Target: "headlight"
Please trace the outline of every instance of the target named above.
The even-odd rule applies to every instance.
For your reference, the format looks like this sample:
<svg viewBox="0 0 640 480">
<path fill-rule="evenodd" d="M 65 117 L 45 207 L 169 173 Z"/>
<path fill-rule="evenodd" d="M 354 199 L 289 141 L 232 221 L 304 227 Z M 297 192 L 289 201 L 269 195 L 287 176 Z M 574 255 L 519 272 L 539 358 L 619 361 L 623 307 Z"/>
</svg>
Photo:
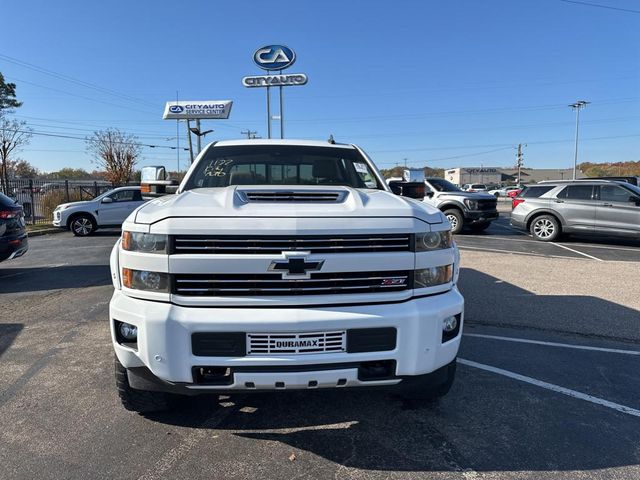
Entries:
<svg viewBox="0 0 640 480">
<path fill-rule="evenodd" d="M 471 210 L 477 210 L 478 208 L 478 202 L 475 200 L 468 199 L 464 199 L 464 204 Z"/>
<path fill-rule="evenodd" d="M 440 231 L 420 233 L 416 233 L 415 238 L 415 251 L 419 252 L 450 248 L 453 244 L 453 238 L 450 230 L 445 231 Z"/>
<path fill-rule="evenodd" d="M 414 288 L 422 288 L 431 287 L 448 283 L 452 281 L 453 277 L 453 264 L 414 270 Z"/>
<path fill-rule="evenodd" d="M 133 251 L 149 253 L 167 253 L 167 236 L 165 235 L 143 233 L 124 231 L 122 235 L 122 249 L 129 251 Z"/>
<path fill-rule="evenodd" d="M 139 290 L 161 292 L 169 292 L 169 287 L 168 274 L 164 273 L 135 270 L 124 268 L 123 267 L 122 274 L 123 285 L 128 288 Z"/>
</svg>

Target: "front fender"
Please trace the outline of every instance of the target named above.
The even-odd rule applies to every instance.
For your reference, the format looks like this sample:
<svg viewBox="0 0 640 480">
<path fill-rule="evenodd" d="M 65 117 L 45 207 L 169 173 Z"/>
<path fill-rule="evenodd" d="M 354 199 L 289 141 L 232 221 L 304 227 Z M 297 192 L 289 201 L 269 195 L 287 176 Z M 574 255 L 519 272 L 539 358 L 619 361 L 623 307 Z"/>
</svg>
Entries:
<svg viewBox="0 0 640 480">
<path fill-rule="evenodd" d="M 115 244 L 111 252 L 110 257 L 110 266 L 112 282 L 116 290 L 121 290 L 121 284 L 119 264 L 119 250 L 121 242 L 121 237 Z"/>
</svg>

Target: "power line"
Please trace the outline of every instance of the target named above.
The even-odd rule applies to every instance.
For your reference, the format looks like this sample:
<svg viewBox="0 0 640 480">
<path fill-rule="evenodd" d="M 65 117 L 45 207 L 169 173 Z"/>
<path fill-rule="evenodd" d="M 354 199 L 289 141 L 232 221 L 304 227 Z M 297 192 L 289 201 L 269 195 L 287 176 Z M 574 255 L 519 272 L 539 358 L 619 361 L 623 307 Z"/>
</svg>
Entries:
<svg viewBox="0 0 640 480">
<path fill-rule="evenodd" d="M 40 136 L 70 139 L 86 141 L 89 139 L 86 137 L 80 137 L 68 135 L 64 135 L 48 132 L 43 132 L 28 130 L 16 130 L 17 132 L 22 133 L 28 133 L 33 135 Z M 160 145 L 146 144 L 138 142 L 125 142 L 113 141 L 110 143 L 125 145 L 132 145 L 149 148 L 159 148 L 175 150 L 178 148 L 176 147 Z M 183 150 L 188 150 L 187 148 L 183 148 Z"/>
<path fill-rule="evenodd" d="M 601 8 L 625 12 L 630 13 L 640 14 L 640 10 L 636 10 L 617 7 L 606 5 L 598 4 L 587 2 L 576 0 L 559 0 L 566 3 L 582 5 Z"/>
<path fill-rule="evenodd" d="M 392 153 L 418 151 L 444 150 L 471 148 L 494 147 L 506 147 L 513 148 L 512 144 L 502 143 L 504 144 L 494 144 L 476 145 L 458 146 L 436 147 L 432 147 L 409 149 L 381 150 L 373 150 L 369 153 Z M 630 134 L 628 135 L 604 136 L 587 138 L 581 139 L 584 141 L 612 139 L 636 137 L 640 137 L 640 134 Z M 574 142 L 574 139 L 563 139 L 559 140 L 543 140 L 530 142 L 527 142 L 528 145 L 537 144 L 546 144 L 559 143 Z"/>
<path fill-rule="evenodd" d="M 19 79 L 12 76 L 7 78 L 11 80 L 27 84 L 48 90 L 79 98 L 86 100 L 116 107 L 148 114 L 156 114 L 156 112 L 152 112 L 147 110 L 143 110 L 102 100 L 101 100 L 70 92 L 52 87 L 47 86 L 24 80 Z"/>
<path fill-rule="evenodd" d="M 127 100 L 128 101 L 143 104 L 156 106 L 156 103 L 140 99 L 129 95 L 123 94 L 107 88 L 88 82 L 38 66 L 34 64 L 6 55 L 0 53 L 0 59 L 5 61 L 43 74 L 78 85 L 104 93 Z"/>
</svg>

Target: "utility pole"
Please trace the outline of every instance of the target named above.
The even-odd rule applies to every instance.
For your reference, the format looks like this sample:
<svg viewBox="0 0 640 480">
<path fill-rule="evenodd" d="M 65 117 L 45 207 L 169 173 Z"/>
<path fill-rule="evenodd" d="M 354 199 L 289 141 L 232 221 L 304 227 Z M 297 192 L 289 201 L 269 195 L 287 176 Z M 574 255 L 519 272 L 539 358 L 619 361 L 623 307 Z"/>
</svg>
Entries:
<svg viewBox="0 0 640 480">
<path fill-rule="evenodd" d="M 247 137 L 247 139 L 255 139 L 257 134 L 257 131 L 251 131 L 250 129 L 246 129 L 248 130 L 240 131 L 241 135 L 246 135 Z"/>
<path fill-rule="evenodd" d="M 574 161 L 573 172 L 573 180 L 577 179 L 576 178 L 577 167 L 578 151 L 579 126 L 579 118 L 580 110 L 586 107 L 590 102 L 585 101 L 581 100 L 569 105 L 567 105 L 576 111 L 576 120 L 575 143 Z"/>
<path fill-rule="evenodd" d="M 521 169 L 523 165 L 522 143 L 518 144 L 517 155 L 517 162 L 516 164 L 518 173 L 517 174 L 517 185 L 520 186 L 521 184 Z"/>
</svg>

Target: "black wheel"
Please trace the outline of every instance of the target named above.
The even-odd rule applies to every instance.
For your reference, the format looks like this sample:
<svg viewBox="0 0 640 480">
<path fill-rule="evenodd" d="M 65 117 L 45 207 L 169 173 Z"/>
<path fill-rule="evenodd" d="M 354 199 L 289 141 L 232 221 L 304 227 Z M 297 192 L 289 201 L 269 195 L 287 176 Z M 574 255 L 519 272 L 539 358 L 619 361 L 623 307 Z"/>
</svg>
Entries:
<svg viewBox="0 0 640 480">
<path fill-rule="evenodd" d="M 149 413 L 169 410 L 174 407 L 177 402 L 177 395 L 161 392 L 139 390 L 131 388 L 128 381 L 127 371 L 120 363 L 117 358 L 114 359 L 115 365 L 115 375 L 117 391 L 122 404 L 126 410 L 133 411 L 140 413 Z"/>
<path fill-rule="evenodd" d="M 461 211 L 456 209 L 451 209 L 444 211 L 444 214 L 450 222 L 452 229 L 452 233 L 455 234 L 459 233 L 462 231 L 464 224 L 464 218 Z"/>
<path fill-rule="evenodd" d="M 97 228 L 95 221 L 90 215 L 86 214 L 79 214 L 70 220 L 69 227 L 75 236 L 82 236 L 80 237 L 88 236 L 94 233 Z"/>
<path fill-rule="evenodd" d="M 446 381 L 436 386 L 428 385 L 421 387 L 417 387 L 408 392 L 404 393 L 403 397 L 408 400 L 429 401 L 433 401 L 446 395 L 450 390 L 454 382 L 457 363 L 455 358 L 452 362 L 443 368 L 446 368 Z"/>
<path fill-rule="evenodd" d="M 444 211 L 444 214 L 451 225 L 451 233 L 460 233 L 464 225 L 464 218 L 461 211 L 453 207 L 452 209 Z"/>
<path fill-rule="evenodd" d="M 554 241 L 561 234 L 561 227 L 559 221 L 554 216 L 548 215 L 541 215 L 534 218 L 530 225 L 530 232 L 533 237 L 538 240 L 548 242 Z"/>
<path fill-rule="evenodd" d="M 471 225 L 470 227 L 473 232 L 481 232 L 485 230 L 490 226 L 490 222 L 485 222 L 487 223 L 480 223 Z"/>
</svg>

